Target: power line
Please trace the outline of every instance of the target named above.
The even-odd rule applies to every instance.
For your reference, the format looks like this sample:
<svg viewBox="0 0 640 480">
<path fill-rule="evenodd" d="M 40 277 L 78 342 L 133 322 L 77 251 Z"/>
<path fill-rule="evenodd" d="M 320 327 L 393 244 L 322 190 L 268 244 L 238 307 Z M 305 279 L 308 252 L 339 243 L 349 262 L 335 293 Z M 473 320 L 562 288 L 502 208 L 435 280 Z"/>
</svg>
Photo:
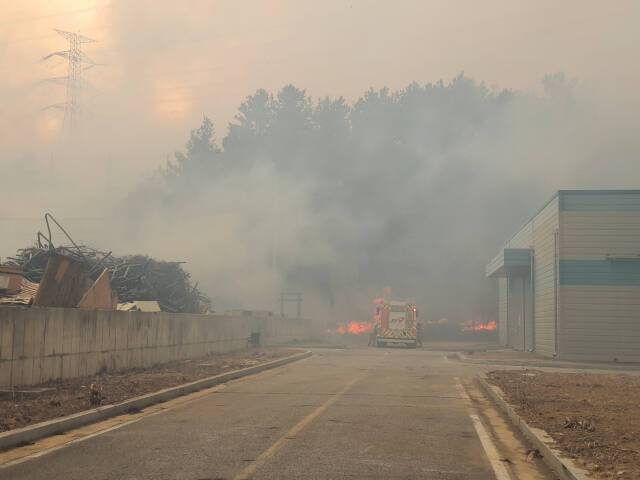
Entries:
<svg viewBox="0 0 640 480">
<path fill-rule="evenodd" d="M 94 39 L 76 33 L 53 29 L 60 35 L 69 41 L 69 49 L 67 50 L 53 52 L 42 58 L 43 61 L 56 56 L 62 57 L 68 59 L 68 71 L 66 77 L 54 77 L 46 80 L 56 83 L 64 83 L 66 86 L 66 97 L 65 102 L 51 105 L 44 108 L 64 109 L 64 130 L 70 135 L 75 128 L 78 116 L 81 111 L 81 91 L 86 86 L 82 76 L 83 71 L 98 65 L 82 51 L 82 44 L 95 42 Z"/>
</svg>

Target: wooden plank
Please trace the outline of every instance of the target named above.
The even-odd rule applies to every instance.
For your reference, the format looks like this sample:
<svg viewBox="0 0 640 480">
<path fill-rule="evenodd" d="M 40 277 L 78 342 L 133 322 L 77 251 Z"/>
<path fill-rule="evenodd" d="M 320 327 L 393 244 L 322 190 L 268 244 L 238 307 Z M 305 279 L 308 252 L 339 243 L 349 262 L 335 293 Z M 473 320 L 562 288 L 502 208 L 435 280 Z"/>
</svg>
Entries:
<svg viewBox="0 0 640 480">
<path fill-rule="evenodd" d="M 117 296 L 111 287 L 108 270 L 107 272 L 106 268 L 94 283 L 84 294 L 78 305 L 79 308 L 88 309 L 92 309 L 115 310 L 117 307 Z"/>
<path fill-rule="evenodd" d="M 49 260 L 43 277 L 34 301 L 34 306 L 67 307 L 76 307 L 91 284 L 89 277 L 85 274 L 83 263 L 61 255 L 53 254 Z"/>
</svg>

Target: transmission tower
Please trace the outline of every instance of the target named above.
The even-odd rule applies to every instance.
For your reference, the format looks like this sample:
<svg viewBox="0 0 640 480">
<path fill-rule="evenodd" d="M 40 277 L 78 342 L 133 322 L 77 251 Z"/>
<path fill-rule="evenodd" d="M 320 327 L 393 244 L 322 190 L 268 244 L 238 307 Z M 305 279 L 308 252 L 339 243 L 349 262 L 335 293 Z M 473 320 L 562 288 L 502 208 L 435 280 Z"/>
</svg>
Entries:
<svg viewBox="0 0 640 480">
<path fill-rule="evenodd" d="M 66 77 L 55 77 L 46 80 L 56 83 L 64 83 L 66 86 L 66 98 L 65 102 L 51 105 L 45 108 L 55 108 L 64 110 L 64 130 L 68 133 L 72 133 L 75 128 L 80 113 L 82 108 L 81 93 L 86 84 L 82 77 L 83 71 L 98 65 L 82 51 L 82 44 L 95 42 L 95 40 L 76 33 L 53 29 L 60 35 L 69 41 L 69 49 L 67 50 L 53 52 L 42 58 L 42 61 L 46 60 L 55 56 L 63 57 L 68 59 L 68 71 Z"/>
</svg>

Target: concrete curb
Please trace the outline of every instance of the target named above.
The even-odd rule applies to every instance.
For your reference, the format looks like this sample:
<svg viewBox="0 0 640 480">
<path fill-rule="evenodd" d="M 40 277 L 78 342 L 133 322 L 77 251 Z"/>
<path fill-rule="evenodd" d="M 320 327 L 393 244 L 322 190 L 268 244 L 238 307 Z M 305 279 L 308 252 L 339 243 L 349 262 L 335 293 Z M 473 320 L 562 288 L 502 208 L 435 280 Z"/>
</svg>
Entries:
<svg viewBox="0 0 640 480">
<path fill-rule="evenodd" d="M 310 357 L 313 352 L 307 351 L 239 370 L 232 371 L 209 377 L 126 400 L 117 404 L 108 405 L 32 425 L 22 428 L 0 433 L 0 450 L 5 450 L 30 443 L 41 438 L 65 432 L 85 425 L 103 420 L 131 411 L 139 410 L 153 404 L 162 402 L 236 379 L 244 377 Z"/>
<path fill-rule="evenodd" d="M 558 360 L 550 361 L 539 361 L 507 360 L 500 360 L 496 359 L 486 360 L 472 358 L 458 352 L 449 353 L 451 360 L 472 365 L 478 365 L 488 367 L 504 367 L 527 368 L 545 368 L 563 370 L 575 370 L 600 373 L 623 373 L 636 374 L 640 373 L 640 366 L 619 364 L 603 363 L 583 363 L 562 361 Z"/>
<path fill-rule="evenodd" d="M 562 454 L 553 446 L 555 442 L 545 431 L 528 425 L 515 411 L 515 410 L 505 399 L 501 389 L 488 383 L 484 376 L 480 375 L 478 379 L 485 391 L 498 407 L 510 418 L 513 423 L 527 439 L 540 453 L 543 457 L 544 461 L 561 480 L 589 480 L 588 472 L 576 466 L 572 459 L 561 457 Z"/>
<path fill-rule="evenodd" d="M 557 360 L 551 361 L 533 361 L 490 359 L 492 360 L 475 359 L 458 352 L 449 354 L 456 357 L 456 361 L 468 364 L 492 367 L 507 367 L 530 368 L 530 369 L 541 368 L 572 370 L 599 371 L 605 372 L 636 373 L 640 372 L 640 366 L 636 365 L 626 364 L 596 363 L 588 363 L 561 361 Z"/>
</svg>

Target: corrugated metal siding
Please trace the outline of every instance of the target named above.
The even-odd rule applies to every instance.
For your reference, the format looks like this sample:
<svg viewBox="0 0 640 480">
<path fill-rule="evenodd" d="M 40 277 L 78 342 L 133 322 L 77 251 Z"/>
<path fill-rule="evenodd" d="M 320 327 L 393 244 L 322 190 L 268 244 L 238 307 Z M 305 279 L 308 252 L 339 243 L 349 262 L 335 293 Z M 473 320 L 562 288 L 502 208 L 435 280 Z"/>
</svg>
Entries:
<svg viewBox="0 0 640 480">
<path fill-rule="evenodd" d="M 498 278 L 498 306 L 499 340 L 501 345 L 506 346 L 507 344 L 507 313 L 508 303 L 507 278 Z"/>
<path fill-rule="evenodd" d="M 610 212 L 597 211 L 593 212 L 575 211 L 564 211 L 560 214 L 563 227 L 561 246 L 561 260 L 605 260 L 607 255 L 622 256 L 640 254 L 640 211 Z"/>
<path fill-rule="evenodd" d="M 508 278 L 508 341 L 508 345 L 517 350 L 525 351 L 524 328 L 526 322 L 525 317 L 525 300 L 524 281 L 523 277 L 518 275 Z"/>
<path fill-rule="evenodd" d="M 529 275 L 523 277 L 523 308 L 525 312 L 525 322 L 524 326 L 525 334 L 525 340 L 524 349 L 527 351 L 533 351 L 535 347 L 535 329 L 534 325 L 535 319 L 533 313 L 533 302 L 531 285 L 532 277 Z"/>
<path fill-rule="evenodd" d="M 507 245 L 508 248 L 530 248 L 533 244 L 533 220 L 531 220 L 520 230 L 514 235 Z"/>
<path fill-rule="evenodd" d="M 640 361 L 640 307 L 639 264 L 631 259 L 640 254 L 640 191 L 596 192 L 561 192 L 561 224 L 560 259 L 562 285 L 560 289 L 560 357 L 571 358 L 630 361 Z M 619 261 L 607 260 L 612 256 L 617 257 Z"/>
<path fill-rule="evenodd" d="M 559 226 L 559 201 L 556 197 L 534 218 L 534 268 L 535 302 L 534 306 L 535 318 L 535 349 L 538 353 L 549 356 L 555 354 L 556 289 L 556 248 L 555 233 Z"/>
<path fill-rule="evenodd" d="M 489 262 L 486 267 L 485 274 L 488 277 L 493 275 L 497 272 L 504 267 L 504 250 L 501 250 L 500 253 Z"/>
<path fill-rule="evenodd" d="M 560 328 L 560 357 L 565 358 L 611 361 L 612 360 L 640 362 L 640 286 L 561 286 L 561 316 L 562 320 Z"/>
</svg>

